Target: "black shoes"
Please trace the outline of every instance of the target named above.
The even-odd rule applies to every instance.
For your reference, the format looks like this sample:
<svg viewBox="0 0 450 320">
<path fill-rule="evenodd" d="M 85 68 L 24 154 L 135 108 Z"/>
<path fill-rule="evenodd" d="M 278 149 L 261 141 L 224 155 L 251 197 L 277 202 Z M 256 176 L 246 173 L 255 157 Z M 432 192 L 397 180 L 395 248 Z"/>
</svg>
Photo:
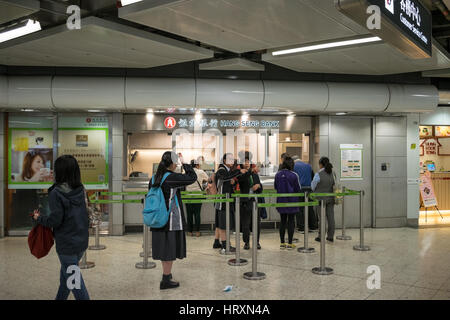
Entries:
<svg viewBox="0 0 450 320">
<path fill-rule="evenodd" d="M 160 283 L 160 290 L 176 288 L 179 287 L 179 282 L 172 281 L 172 274 L 168 274 L 170 275 L 163 275 L 162 280 Z"/>
<path fill-rule="evenodd" d="M 334 241 L 334 239 L 332 238 L 326 238 L 326 240 L 333 243 Z M 321 242 L 321 241 L 320 237 L 316 237 L 315 240 L 315 241 L 320 242 Z"/>
<path fill-rule="evenodd" d="M 249 243 L 245 243 L 243 249 L 245 250 L 249 250 L 250 248 Z"/>
<path fill-rule="evenodd" d="M 222 246 L 219 240 L 217 239 L 216 238 L 213 245 L 213 249 L 217 249 L 222 248 Z"/>
<path fill-rule="evenodd" d="M 258 248 L 256 249 L 261 250 L 261 246 L 258 242 L 257 247 Z"/>
</svg>

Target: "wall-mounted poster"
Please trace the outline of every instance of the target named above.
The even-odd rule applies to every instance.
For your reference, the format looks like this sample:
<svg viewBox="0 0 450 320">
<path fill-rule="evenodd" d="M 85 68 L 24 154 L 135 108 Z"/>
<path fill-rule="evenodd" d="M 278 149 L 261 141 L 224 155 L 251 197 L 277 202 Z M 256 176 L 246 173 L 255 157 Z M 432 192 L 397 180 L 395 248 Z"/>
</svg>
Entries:
<svg viewBox="0 0 450 320">
<path fill-rule="evenodd" d="M 425 174 L 421 175 L 420 189 L 420 193 L 422 198 L 424 208 L 425 207 L 433 207 L 438 205 L 433 186 L 431 178 L 431 174 L 428 172 Z"/>
<path fill-rule="evenodd" d="M 435 136 L 438 137 L 450 137 L 450 126 L 435 126 Z"/>
<path fill-rule="evenodd" d="M 53 182 L 53 141 L 52 118 L 41 118 L 37 117 L 32 120 L 26 117 L 11 117 L 9 120 L 8 145 L 9 152 L 8 157 L 8 189 L 44 189 L 50 187 Z"/>
<path fill-rule="evenodd" d="M 429 138 L 431 138 L 433 135 L 433 126 L 419 126 L 419 135 L 420 139 Z"/>
<path fill-rule="evenodd" d="M 108 189 L 109 177 L 108 150 L 108 117 L 65 117 L 60 119 L 58 126 L 58 134 L 59 144 L 58 155 L 70 154 L 76 158 L 80 167 L 82 181 L 87 189 Z"/>
<path fill-rule="evenodd" d="M 340 144 L 341 154 L 341 180 L 362 180 L 363 176 L 362 159 L 363 144 Z"/>
</svg>

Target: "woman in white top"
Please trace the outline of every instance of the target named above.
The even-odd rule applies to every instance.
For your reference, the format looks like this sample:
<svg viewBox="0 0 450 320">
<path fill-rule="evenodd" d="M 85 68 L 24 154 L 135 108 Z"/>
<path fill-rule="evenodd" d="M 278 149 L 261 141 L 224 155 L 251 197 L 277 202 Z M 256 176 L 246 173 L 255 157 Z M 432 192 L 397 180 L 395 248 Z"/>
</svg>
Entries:
<svg viewBox="0 0 450 320">
<path fill-rule="evenodd" d="M 195 234 L 198 238 L 200 235 L 200 216 L 202 204 L 186 204 L 187 216 L 187 231 L 188 236 L 193 236 L 193 231 Z M 209 177 L 204 171 L 200 169 L 199 163 L 192 159 L 191 164 L 194 170 L 197 175 L 197 181 L 194 183 L 186 187 L 186 191 L 192 192 L 193 191 L 203 191 L 203 183 L 208 181 Z"/>
</svg>

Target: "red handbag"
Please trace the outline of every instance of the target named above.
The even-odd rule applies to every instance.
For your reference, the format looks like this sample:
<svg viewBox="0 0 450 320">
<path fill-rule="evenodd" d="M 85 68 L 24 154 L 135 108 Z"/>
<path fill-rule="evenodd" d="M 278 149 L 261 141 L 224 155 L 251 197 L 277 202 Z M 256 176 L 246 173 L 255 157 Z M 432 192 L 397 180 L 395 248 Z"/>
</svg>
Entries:
<svg viewBox="0 0 450 320">
<path fill-rule="evenodd" d="M 35 256 L 38 260 L 39 259 L 47 255 L 51 249 L 54 243 L 53 234 L 52 230 L 49 228 L 41 225 L 37 225 L 33 227 L 28 236 L 28 243 L 30 250 L 31 254 Z"/>
</svg>

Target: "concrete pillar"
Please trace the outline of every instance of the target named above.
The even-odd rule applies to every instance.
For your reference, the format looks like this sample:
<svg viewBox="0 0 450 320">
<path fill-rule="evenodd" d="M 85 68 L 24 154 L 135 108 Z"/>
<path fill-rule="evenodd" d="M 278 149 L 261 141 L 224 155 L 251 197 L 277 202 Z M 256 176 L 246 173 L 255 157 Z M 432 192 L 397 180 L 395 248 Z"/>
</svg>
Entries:
<svg viewBox="0 0 450 320">
<path fill-rule="evenodd" d="M 419 114 L 408 114 L 407 117 L 407 179 L 407 225 L 411 227 L 418 227 L 419 215 L 420 193 L 419 189 L 420 167 L 419 169 L 420 155 L 419 122 Z"/>
<path fill-rule="evenodd" d="M 124 173 L 123 168 L 123 115 L 122 113 L 113 113 L 112 142 L 113 147 L 112 168 L 112 192 L 122 192 L 123 178 Z M 124 235 L 123 204 L 111 204 L 112 224 L 112 230 L 111 228 L 112 235 Z M 122 196 L 113 196 L 112 200 L 121 200 Z"/>
<path fill-rule="evenodd" d="M 4 198 L 5 179 L 4 174 L 4 167 L 6 164 L 5 160 L 6 152 L 4 142 L 5 135 L 4 129 L 5 131 L 4 124 L 4 113 L 0 113 L 0 238 L 4 238 L 5 228 L 5 221 Z"/>
</svg>

